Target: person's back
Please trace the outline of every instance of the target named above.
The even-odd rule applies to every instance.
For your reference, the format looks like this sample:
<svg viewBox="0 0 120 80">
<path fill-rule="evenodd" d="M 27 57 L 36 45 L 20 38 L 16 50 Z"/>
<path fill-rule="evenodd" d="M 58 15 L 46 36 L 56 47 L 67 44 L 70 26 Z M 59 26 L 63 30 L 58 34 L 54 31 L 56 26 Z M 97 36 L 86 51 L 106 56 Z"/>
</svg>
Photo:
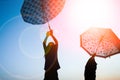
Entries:
<svg viewBox="0 0 120 80">
<path fill-rule="evenodd" d="M 47 70 L 52 69 L 56 69 L 56 70 L 60 68 L 58 61 L 57 55 L 57 51 L 58 45 L 54 44 L 53 44 L 50 49 L 49 51 L 45 56 L 45 68 L 43 69 Z"/>
<path fill-rule="evenodd" d="M 95 61 L 94 57 L 92 56 L 88 61 L 85 67 L 85 71 L 84 76 L 85 74 L 85 80 L 96 80 L 96 75 L 97 63 Z"/>
</svg>

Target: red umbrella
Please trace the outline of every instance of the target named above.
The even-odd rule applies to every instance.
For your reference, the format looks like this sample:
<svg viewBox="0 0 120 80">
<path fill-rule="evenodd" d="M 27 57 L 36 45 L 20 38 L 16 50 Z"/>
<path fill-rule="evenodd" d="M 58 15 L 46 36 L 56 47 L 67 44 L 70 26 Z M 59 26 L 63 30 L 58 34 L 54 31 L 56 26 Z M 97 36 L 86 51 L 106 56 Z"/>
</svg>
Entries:
<svg viewBox="0 0 120 80">
<path fill-rule="evenodd" d="M 21 9 L 21 14 L 23 18 L 24 21 L 32 24 L 43 24 L 49 21 L 55 17 L 60 13 L 64 6 L 65 2 L 65 0 L 24 0 L 24 2 Z"/>
<path fill-rule="evenodd" d="M 96 52 L 96 56 L 102 57 L 105 58 L 115 54 L 120 53 L 120 41 L 119 39 L 114 33 L 111 29 L 107 28 L 91 28 L 89 29 L 80 35 L 81 47 L 91 55 L 95 54 Z"/>
</svg>

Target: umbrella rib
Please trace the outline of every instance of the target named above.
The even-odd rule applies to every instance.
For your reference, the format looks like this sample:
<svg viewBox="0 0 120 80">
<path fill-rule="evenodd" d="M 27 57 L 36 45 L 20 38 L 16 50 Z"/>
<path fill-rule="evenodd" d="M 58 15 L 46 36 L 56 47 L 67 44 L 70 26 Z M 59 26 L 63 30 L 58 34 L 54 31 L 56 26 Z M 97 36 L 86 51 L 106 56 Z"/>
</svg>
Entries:
<svg viewBox="0 0 120 80">
<path fill-rule="evenodd" d="M 98 45 L 95 52 L 97 52 L 98 48 L 100 44 L 103 39 L 104 36 L 103 35 L 99 41 Z"/>
</svg>

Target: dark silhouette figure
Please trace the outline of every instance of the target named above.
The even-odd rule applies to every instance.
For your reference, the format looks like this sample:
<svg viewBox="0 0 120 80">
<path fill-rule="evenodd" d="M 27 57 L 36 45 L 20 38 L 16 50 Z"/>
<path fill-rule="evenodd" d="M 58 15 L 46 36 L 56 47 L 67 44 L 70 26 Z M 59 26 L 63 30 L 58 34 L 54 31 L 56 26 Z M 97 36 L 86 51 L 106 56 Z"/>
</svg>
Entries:
<svg viewBox="0 0 120 80">
<path fill-rule="evenodd" d="M 85 67 L 85 71 L 84 76 L 85 76 L 85 80 L 96 80 L 96 75 L 97 63 L 96 64 L 94 57 L 95 57 L 95 53 L 88 61 Z"/>
<path fill-rule="evenodd" d="M 43 45 L 45 53 L 45 65 L 44 70 L 45 68 L 45 73 L 44 80 L 60 80 L 58 79 L 58 75 L 57 71 L 60 67 L 57 56 L 58 45 L 58 41 L 57 40 L 53 35 L 53 31 L 51 30 L 46 33 L 46 37 L 43 42 Z M 49 42 L 47 46 L 46 44 L 47 40 L 49 36 L 51 36 L 54 42 Z"/>
</svg>

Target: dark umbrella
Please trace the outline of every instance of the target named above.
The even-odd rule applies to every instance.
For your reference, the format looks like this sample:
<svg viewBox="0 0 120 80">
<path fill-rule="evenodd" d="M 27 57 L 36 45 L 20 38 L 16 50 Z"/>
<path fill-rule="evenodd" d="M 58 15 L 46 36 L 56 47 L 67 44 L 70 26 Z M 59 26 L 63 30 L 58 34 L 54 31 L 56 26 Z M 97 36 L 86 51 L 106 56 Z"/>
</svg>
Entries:
<svg viewBox="0 0 120 80">
<path fill-rule="evenodd" d="M 23 18 L 24 21 L 32 24 L 42 24 L 46 23 L 50 20 L 57 16 L 63 8 L 65 3 L 65 0 L 24 0 L 24 2 L 21 9 L 21 14 Z"/>
<path fill-rule="evenodd" d="M 111 29 L 107 28 L 91 28 L 89 29 L 85 32 L 80 35 L 81 45 L 81 47 L 91 55 L 95 54 L 96 52 L 96 56 L 102 57 L 105 58 L 115 54 L 120 53 L 120 41 L 119 39 L 114 33 Z"/>
</svg>

